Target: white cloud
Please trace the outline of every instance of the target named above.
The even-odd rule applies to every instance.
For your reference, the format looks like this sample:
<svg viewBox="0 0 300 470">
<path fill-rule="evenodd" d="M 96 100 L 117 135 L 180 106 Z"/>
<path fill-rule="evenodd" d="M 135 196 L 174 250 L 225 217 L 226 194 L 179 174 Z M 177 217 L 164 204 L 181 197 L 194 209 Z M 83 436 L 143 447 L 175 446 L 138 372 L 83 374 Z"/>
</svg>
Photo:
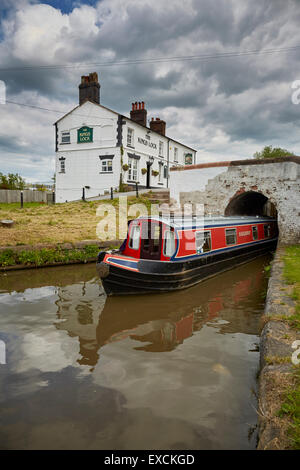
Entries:
<svg viewBox="0 0 300 470">
<path fill-rule="evenodd" d="M 145 100 L 149 116 L 159 116 L 167 121 L 167 135 L 199 150 L 198 161 L 248 158 L 264 145 L 275 144 L 296 151 L 299 145 L 298 128 L 300 107 L 291 104 L 291 83 L 300 77 L 297 52 L 249 56 L 201 61 L 183 61 L 124 66 L 104 67 L 93 65 L 79 68 L 14 70 L 0 73 L 0 79 L 6 81 L 8 100 L 49 108 L 68 111 L 77 104 L 80 76 L 95 70 L 99 74 L 101 85 L 101 100 L 103 104 L 121 113 L 129 114 L 130 102 L 138 100 Z M 71 13 L 64 14 L 57 8 L 42 3 L 22 0 L 15 2 L 1 23 L 0 60 L 3 68 L 16 68 L 25 66 L 87 63 L 94 64 L 117 60 L 206 55 L 233 51 L 290 47 L 300 43 L 300 31 L 298 27 L 300 12 L 299 3 L 289 0 L 283 4 L 277 0 L 242 4 L 236 0 L 213 0 L 209 3 L 201 0 L 162 2 L 131 0 L 104 0 L 93 6 L 78 3 Z M 60 115 L 44 111 L 7 105 L 0 107 L 0 151 L 1 171 L 17 171 L 27 178 L 49 180 L 54 171 L 54 133 L 52 124 Z"/>
</svg>

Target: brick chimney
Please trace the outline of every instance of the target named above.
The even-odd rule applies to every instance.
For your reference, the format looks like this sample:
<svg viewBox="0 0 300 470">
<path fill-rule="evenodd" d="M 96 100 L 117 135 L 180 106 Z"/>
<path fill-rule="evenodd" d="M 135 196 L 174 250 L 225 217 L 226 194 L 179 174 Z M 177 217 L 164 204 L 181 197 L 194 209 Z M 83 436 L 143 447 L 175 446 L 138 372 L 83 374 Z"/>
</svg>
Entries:
<svg viewBox="0 0 300 470">
<path fill-rule="evenodd" d="M 164 136 L 165 136 L 166 128 L 166 122 L 158 118 L 155 119 L 155 121 L 153 117 L 152 120 L 150 122 L 150 129 Z"/>
<path fill-rule="evenodd" d="M 142 102 L 138 102 L 132 103 L 132 109 L 130 112 L 130 118 L 134 121 L 146 127 L 147 123 L 147 111 L 145 108 L 145 104 L 142 100 Z"/>
<path fill-rule="evenodd" d="M 87 100 L 100 104 L 100 85 L 98 80 L 98 76 L 96 72 L 92 72 L 94 73 L 91 73 L 87 76 L 82 76 L 81 79 L 81 83 L 79 86 L 79 105 L 83 104 Z"/>
</svg>

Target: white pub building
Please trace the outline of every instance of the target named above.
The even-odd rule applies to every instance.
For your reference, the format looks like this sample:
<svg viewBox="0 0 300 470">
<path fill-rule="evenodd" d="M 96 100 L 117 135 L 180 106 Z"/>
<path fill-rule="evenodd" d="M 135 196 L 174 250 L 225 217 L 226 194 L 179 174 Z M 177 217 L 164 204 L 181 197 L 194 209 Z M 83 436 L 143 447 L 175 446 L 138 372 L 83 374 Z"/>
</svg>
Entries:
<svg viewBox="0 0 300 470">
<path fill-rule="evenodd" d="M 120 181 L 124 184 L 135 188 L 136 184 L 141 188 L 168 188 L 169 167 L 187 165 L 196 163 L 196 150 L 182 144 L 170 138 L 165 135 L 166 123 L 158 118 L 152 120 L 147 128 L 147 113 L 144 102 L 133 103 L 129 118 L 114 111 L 100 104 L 100 86 L 96 72 L 82 77 L 79 87 L 79 105 L 60 119 L 55 123 L 56 137 L 56 203 L 76 200 L 102 195 L 110 190 L 120 189 Z"/>
</svg>

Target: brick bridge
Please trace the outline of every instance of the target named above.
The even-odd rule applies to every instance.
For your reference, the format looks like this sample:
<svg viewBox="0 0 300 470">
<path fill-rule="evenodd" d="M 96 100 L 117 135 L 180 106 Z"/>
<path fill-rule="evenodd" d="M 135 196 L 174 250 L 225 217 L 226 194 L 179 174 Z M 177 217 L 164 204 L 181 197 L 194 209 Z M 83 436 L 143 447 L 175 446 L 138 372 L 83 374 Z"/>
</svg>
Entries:
<svg viewBox="0 0 300 470">
<path fill-rule="evenodd" d="M 283 157 L 275 159 L 260 160 L 254 159 L 200 164 L 177 168 L 171 168 L 170 177 L 170 197 L 181 205 L 187 203 L 204 203 L 205 214 L 220 215 L 277 215 L 281 243 L 300 243 L 300 157 Z"/>
</svg>

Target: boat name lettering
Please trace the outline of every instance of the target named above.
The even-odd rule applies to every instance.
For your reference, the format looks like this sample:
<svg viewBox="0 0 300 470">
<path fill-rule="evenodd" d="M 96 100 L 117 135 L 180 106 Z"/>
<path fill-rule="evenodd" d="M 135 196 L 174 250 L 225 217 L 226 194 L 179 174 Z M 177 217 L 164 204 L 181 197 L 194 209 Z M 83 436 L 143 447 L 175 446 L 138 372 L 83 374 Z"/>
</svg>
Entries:
<svg viewBox="0 0 300 470">
<path fill-rule="evenodd" d="M 244 232 L 239 232 L 240 237 L 241 236 L 245 236 L 250 235 L 250 231 L 242 231 Z"/>
</svg>

